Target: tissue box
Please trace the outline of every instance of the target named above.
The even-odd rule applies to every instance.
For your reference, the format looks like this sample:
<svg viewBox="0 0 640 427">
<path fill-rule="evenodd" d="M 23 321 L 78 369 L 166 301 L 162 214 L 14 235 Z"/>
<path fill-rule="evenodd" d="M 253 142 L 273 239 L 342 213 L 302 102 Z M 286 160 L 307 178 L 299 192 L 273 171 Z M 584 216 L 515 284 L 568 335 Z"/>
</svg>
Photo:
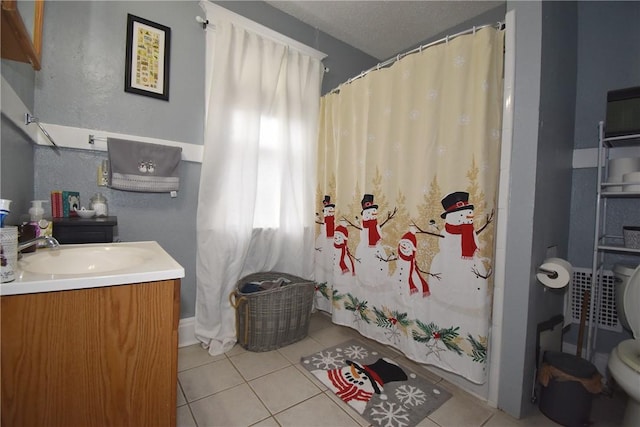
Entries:
<svg viewBox="0 0 640 427">
<path fill-rule="evenodd" d="M 80 196 L 79 192 L 67 191 L 62 191 L 62 197 L 63 217 L 77 217 L 76 208 L 78 211 L 81 207 L 80 202 Z"/>
<path fill-rule="evenodd" d="M 636 249 L 640 249 L 640 226 L 623 226 L 623 232 L 624 244 L 626 248 Z"/>
</svg>

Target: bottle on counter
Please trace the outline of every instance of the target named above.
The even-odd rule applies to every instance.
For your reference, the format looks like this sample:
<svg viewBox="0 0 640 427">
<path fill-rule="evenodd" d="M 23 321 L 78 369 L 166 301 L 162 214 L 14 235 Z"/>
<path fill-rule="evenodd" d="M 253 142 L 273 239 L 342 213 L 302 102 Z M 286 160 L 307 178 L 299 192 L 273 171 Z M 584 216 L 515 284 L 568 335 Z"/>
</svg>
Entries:
<svg viewBox="0 0 640 427">
<path fill-rule="evenodd" d="M 98 217 L 104 217 L 108 216 L 108 210 L 107 201 L 105 197 L 100 193 L 96 193 L 90 200 L 91 202 L 90 209 L 95 210 L 95 215 Z"/>
<path fill-rule="evenodd" d="M 12 202 L 12 200 L 6 199 L 0 199 L 0 227 L 3 227 L 5 218 L 10 212 L 10 206 Z"/>
<path fill-rule="evenodd" d="M 35 200 L 31 202 L 32 206 L 29 210 L 30 220 L 29 224 L 33 226 L 35 230 L 35 237 L 44 236 L 53 236 L 53 226 L 52 221 L 44 217 L 44 209 L 42 206 L 43 203 L 47 203 L 47 200 Z M 42 245 L 38 244 L 38 247 L 40 247 L 46 243 L 42 242 Z"/>
<path fill-rule="evenodd" d="M 43 218 L 44 214 L 44 207 L 41 205 L 47 201 L 41 200 L 35 200 L 31 201 L 32 206 L 29 210 L 30 220 L 29 224 L 35 227 L 35 237 L 39 237 L 41 234 L 40 230 L 39 223 Z"/>
</svg>

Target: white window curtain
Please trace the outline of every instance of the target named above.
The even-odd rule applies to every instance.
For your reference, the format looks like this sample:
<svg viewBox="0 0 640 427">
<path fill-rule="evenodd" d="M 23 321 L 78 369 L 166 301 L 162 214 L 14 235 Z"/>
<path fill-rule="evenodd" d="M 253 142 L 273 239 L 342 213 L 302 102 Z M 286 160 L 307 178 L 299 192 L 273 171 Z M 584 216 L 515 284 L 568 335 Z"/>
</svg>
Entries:
<svg viewBox="0 0 640 427">
<path fill-rule="evenodd" d="M 317 126 L 323 68 L 320 60 L 250 30 L 204 6 L 209 22 L 216 29 L 207 38 L 207 66 L 205 140 L 199 192 L 197 219 L 197 257 L 196 336 L 214 355 L 228 351 L 236 343 L 235 314 L 228 297 L 241 277 L 258 271 L 280 271 L 308 278 L 313 277 L 315 170 L 316 166 Z"/>
</svg>

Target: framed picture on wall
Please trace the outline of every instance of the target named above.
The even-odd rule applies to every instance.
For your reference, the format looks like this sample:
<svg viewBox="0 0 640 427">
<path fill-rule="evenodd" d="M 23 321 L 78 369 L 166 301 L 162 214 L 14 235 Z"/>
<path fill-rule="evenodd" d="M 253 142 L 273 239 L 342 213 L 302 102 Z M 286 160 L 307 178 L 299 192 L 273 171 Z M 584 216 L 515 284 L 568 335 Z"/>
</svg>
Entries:
<svg viewBox="0 0 640 427">
<path fill-rule="evenodd" d="M 127 31 L 125 73 L 125 91 L 169 101 L 170 48 L 171 32 L 170 28 L 130 14 L 127 14 Z"/>
</svg>

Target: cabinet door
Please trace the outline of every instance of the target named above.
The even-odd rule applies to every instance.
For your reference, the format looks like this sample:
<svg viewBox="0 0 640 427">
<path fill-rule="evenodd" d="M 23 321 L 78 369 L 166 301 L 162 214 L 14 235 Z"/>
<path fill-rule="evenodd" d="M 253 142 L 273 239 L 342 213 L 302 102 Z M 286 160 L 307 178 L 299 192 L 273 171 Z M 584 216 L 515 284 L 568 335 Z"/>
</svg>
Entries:
<svg viewBox="0 0 640 427">
<path fill-rule="evenodd" d="M 179 280 L 172 280 L 101 288 L 1 297 L 2 426 L 33 426 L 37 425 L 84 426 L 175 426 L 177 359 L 177 327 L 179 312 Z"/>
<path fill-rule="evenodd" d="M 41 59 L 42 29 L 44 13 L 44 0 L 36 0 L 33 5 L 34 9 L 34 16 L 33 25 L 24 22 L 18 9 L 18 5 L 16 0 L 2 0 L 1 13 L 2 11 L 2 22 L 0 26 L 2 31 L 1 40 L 1 48 L 2 58 L 28 63 L 31 63 L 35 70 L 41 70 Z M 33 36 L 30 35 L 27 26 L 31 28 Z"/>
</svg>

